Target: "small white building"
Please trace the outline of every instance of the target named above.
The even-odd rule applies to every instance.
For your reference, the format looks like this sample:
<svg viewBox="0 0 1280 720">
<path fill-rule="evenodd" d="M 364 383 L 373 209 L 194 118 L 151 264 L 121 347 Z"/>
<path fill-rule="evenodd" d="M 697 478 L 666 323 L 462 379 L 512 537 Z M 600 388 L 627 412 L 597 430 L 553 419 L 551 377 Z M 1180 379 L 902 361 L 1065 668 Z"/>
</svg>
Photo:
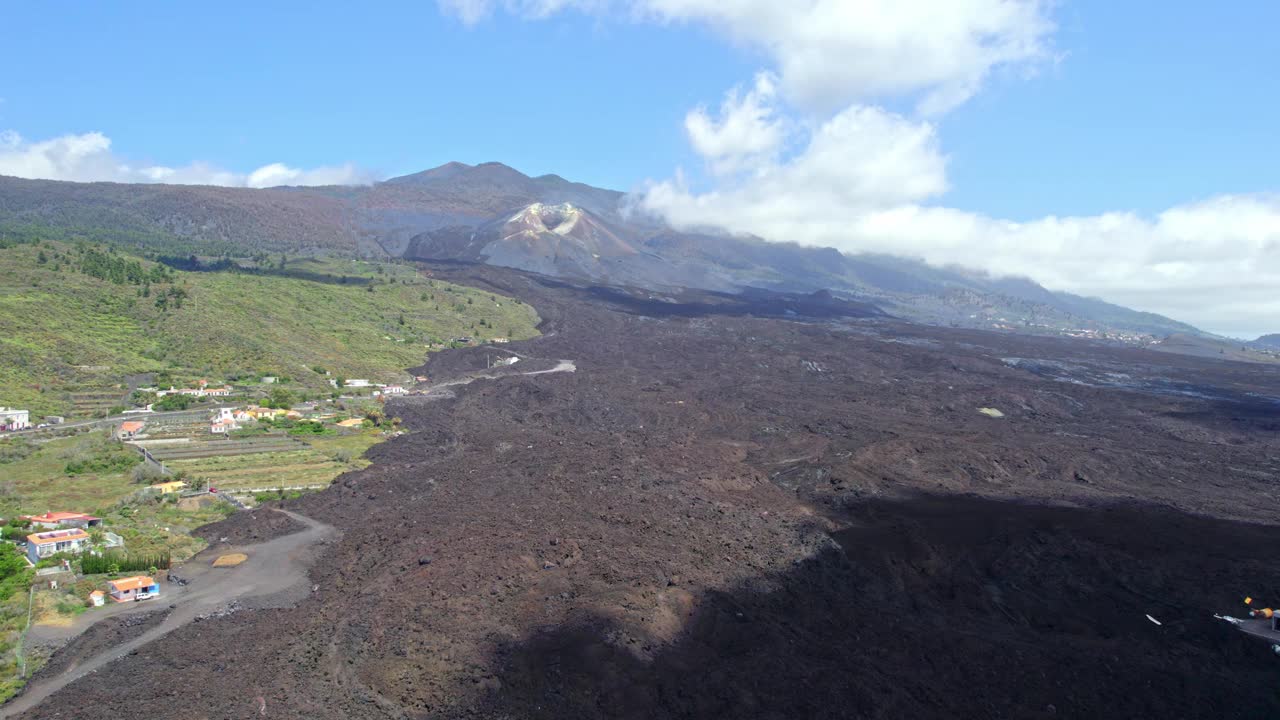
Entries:
<svg viewBox="0 0 1280 720">
<path fill-rule="evenodd" d="M 202 398 L 207 397 L 224 397 L 229 396 L 232 392 L 231 386 L 215 387 L 209 387 L 207 381 L 201 380 L 196 388 L 185 388 L 179 389 L 172 386 L 167 390 L 155 390 L 157 397 L 176 394 Z"/>
<path fill-rule="evenodd" d="M 347 379 L 345 382 L 345 387 L 370 387 L 371 385 L 370 381 L 366 379 Z"/>
<path fill-rule="evenodd" d="M 0 431 L 4 431 L 23 430 L 31 427 L 29 416 L 30 411 L 4 407 L 0 407 Z"/>
<path fill-rule="evenodd" d="M 225 434 L 230 431 L 240 429 L 240 426 L 235 417 L 235 411 L 230 408 L 220 408 L 211 419 L 210 429 L 213 434 Z"/>
</svg>

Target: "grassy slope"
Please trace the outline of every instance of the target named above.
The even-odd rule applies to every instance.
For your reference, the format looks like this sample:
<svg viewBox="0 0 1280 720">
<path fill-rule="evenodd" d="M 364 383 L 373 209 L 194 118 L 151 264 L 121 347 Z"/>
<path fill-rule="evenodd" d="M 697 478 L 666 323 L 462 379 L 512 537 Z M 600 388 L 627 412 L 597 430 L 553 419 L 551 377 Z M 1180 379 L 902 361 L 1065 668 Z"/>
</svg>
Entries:
<svg viewBox="0 0 1280 720">
<path fill-rule="evenodd" d="M 38 264 L 37 253 L 75 255 L 69 245 L 45 243 L 0 249 L 0 404 L 31 409 L 34 417 L 71 413 L 70 391 L 115 388 L 128 374 L 166 370 L 178 376 L 221 378 L 262 373 L 289 376 L 306 385 L 325 387 L 326 379 L 307 368 L 322 367 L 342 376 L 392 380 L 405 378 L 403 369 L 422 363 L 428 342 L 458 336 L 527 338 L 536 333 L 537 314 L 531 308 L 490 293 L 431 280 L 406 267 L 345 260 L 300 260 L 288 264 L 287 271 L 349 278 L 348 284 L 283 277 L 228 273 L 177 273 L 177 283 L 190 294 L 182 309 L 159 310 L 152 299 L 139 297 L 137 286 L 110 284 L 65 267 L 55 273 L 56 261 Z"/>
<path fill-rule="evenodd" d="M 229 505 L 183 510 L 171 504 L 136 501 L 121 502 L 143 488 L 131 479 L 131 468 L 69 475 L 64 472 L 68 462 L 74 459 L 114 453 L 137 454 L 123 449 L 103 431 L 31 444 L 34 451 L 28 456 L 0 464 L 3 492 L 0 496 L 0 515 L 6 517 L 50 511 L 79 511 L 99 515 L 106 520 L 107 528 L 125 538 L 127 551 L 138 553 L 171 550 L 176 560 L 188 557 L 203 547 L 203 542 L 186 534 L 189 529 L 226 517 Z M 27 442 L 22 440 L 7 440 L 6 445 Z"/>
<path fill-rule="evenodd" d="M 122 497 L 140 488 L 131 481 L 129 469 L 112 472 L 89 472 L 68 476 L 65 471 L 68 461 L 110 444 L 103 432 L 32 444 L 36 451 L 27 457 L 0 465 L 0 476 L 4 481 L 5 495 L 0 500 L 0 514 L 7 518 L 22 513 L 71 510 L 93 513 L 104 513 Z M 10 439 L 7 443 L 23 442 Z"/>
</svg>

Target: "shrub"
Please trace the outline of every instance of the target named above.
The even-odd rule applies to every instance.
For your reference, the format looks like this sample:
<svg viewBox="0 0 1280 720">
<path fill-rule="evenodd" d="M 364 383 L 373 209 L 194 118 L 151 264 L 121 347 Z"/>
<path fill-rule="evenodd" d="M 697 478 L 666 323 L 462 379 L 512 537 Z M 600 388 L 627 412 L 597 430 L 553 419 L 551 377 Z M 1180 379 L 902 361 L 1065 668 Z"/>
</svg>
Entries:
<svg viewBox="0 0 1280 720">
<path fill-rule="evenodd" d="M 7 540 L 16 542 L 24 540 L 26 536 L 32 532 L 30 528 L 25 528 L 8 525 L 0 529 L 0 538 Z"/>
<path fill-rule="evenodd" d="M 35 445 L 22 438 L 17 438 L 0 442 L 0 464 L 9 463 L 25 459 L 34 453 L 37 449 Z"/>
<path fill-rule="evenodd" d="M 157 411 L 168 411 L 185 410 L 189 408 L 194 404 L 196 400 L 193 396 L 177 394 L 169 394 L 160 399 L 153 405 L 153 409 Z"/>
<path fill-rule="evenodd" d="M 131 469 L 140 462 L 140 457 L 135 453 L 122 447 L 118 452 L 106 452 L 87 457 L 78 457 L 67 463 L 64 468 L 64 472 L 68 475 L 74 475 L 88 473 L 110 473 L 123 472 Z"/>
<path fill-rule="evenodd" d="M 161 481 L 166 478 L 160 468 L 150 463 L 144 462 L 133 468 L 131 472 L 131 478 L 133 482 L 141 484 L 153 484 Z"/>
</svg>

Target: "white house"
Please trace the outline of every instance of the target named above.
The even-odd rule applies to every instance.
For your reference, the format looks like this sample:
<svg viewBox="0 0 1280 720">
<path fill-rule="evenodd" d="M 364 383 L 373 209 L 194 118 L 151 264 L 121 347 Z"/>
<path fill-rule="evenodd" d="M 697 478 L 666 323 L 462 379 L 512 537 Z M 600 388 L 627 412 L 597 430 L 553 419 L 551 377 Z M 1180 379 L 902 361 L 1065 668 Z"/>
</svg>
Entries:
<svg viewBox="0 0 1280 720">
<path fill-rule="evenodd" d="M 345 387 L 369 387 L 371 384 L 369 380 L 365 379 L 347 379 L 345 382 Z"/>
<path fill-rule="evenodd" d="M 235 417 L 235 411 L 229 408 L 220 408 L 215 414 L 211 420 L 210 431 L 215 434 L 225 434 L 230 431 L 239 429 L 240 427 Z"/>
<path fill-rule="evenodd" d="M 0 407 L 0 431 L 22 430 L 30 428 L 29 411 L 4 407 Z"/>
<path fill-rule="evenodd" d="M 87 546 L 91 538 L 83 529 L 75 528 L 34 533 L 27 536 L 27 557 L 33 564 L 46 557 L 59 553 L 81 553 Z"/>
</svg>

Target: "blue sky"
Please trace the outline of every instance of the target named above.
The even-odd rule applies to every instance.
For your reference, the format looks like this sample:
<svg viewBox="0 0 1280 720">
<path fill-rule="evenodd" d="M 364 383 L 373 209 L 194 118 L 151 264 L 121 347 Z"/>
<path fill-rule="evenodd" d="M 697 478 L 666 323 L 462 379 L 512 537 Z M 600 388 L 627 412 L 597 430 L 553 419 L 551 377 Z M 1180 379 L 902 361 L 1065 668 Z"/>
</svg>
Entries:
<svg viewBox="0 0 1280 720">
<path fill-rule="evenodd" d="M 1280 188 L 1280 142 L 1275 141 L 1280 112 L 1276 32 L 1280 25 L 1280 3 L 1248 1 L 1215 4 L 1139 0 L 1132 2 L 1064 2 L 1055 14 L 1061 24 L 1054 43 L 1064 57 L 1032 78 L 1003 77 L 944 122 L 944 149 L 953 157 L 952 174 L 955 188 L 947 201 L 961 207 L 1025 220 L 1041 214 L 1090 214 L 1123 208 L 1155 213 L 1171 205 L 1229 192 L 1251 192 Z"/>
<path fill-rule="evenodd" d="M 377 179 L 455 161 L 500 160 L 530 174 L 553 172 L 572 179 L 646 194 L 648 206 L 677 225 L 706 225 L 849 250 L 889 251 L 1031 277 L 1048 285 L 1155 310 L 1234 335 L 1280 330 L 1280 306 L 1267 290 L 1280 276 L 1280 202 L 1276 30 L 1280 4 L 1255 0 L 1221 8 L 1192 3 L 1008 0 L 894 0 L 870 18 L 854 0 L 796 0 L 793 7 L 759 0 L 440 0 L 440 4 L 384 3 L 373 13 L 344 3 L 55 5 L 22 2 L 5 8 L 7 70 L 0 85 L 0 173 L 41 177 L 265 184 Z M 992 50 L 982 35 L 1011 6 L 992 34 L 1009 46 Z M 69 151 L 56 142 L 101 134 Z M 280 162 L 260 183 L 250 172 Z M 45 157 L 71 151 L 75 160 Z"/>
<path fill-rule="evenodd" d="M 384 174 L 413 172 L 450 161 L 500 160 L 530 173 L 554 173 L 625 190 L 643 178 L 665 176 L 686 153 L 681 122 L 687 107 L 718 95 L 752 71 L 751 57 L 710 40 L 704 31 L 604 22 L 576 14 L 535 25 L 504 17 L 470 29 L 423 3 L 402 3 L 376 14 L 355 13 L 345 3 L 293 4 L 265 8 L 140 4 L 125 6 L 86 5 L 57 17 L 33 3 L 10 7 L 11 26 L 38 29 L 10 40 L 9 56 L 31 58 L 22 71 L 0 79 L 0 126 L 34 139 L 97 129 L 111 138 L 117 153 L 172 166 L 198 159 L 246 172 L 268 161 L 308 167 L 350 161 Z"/>
</svg>

